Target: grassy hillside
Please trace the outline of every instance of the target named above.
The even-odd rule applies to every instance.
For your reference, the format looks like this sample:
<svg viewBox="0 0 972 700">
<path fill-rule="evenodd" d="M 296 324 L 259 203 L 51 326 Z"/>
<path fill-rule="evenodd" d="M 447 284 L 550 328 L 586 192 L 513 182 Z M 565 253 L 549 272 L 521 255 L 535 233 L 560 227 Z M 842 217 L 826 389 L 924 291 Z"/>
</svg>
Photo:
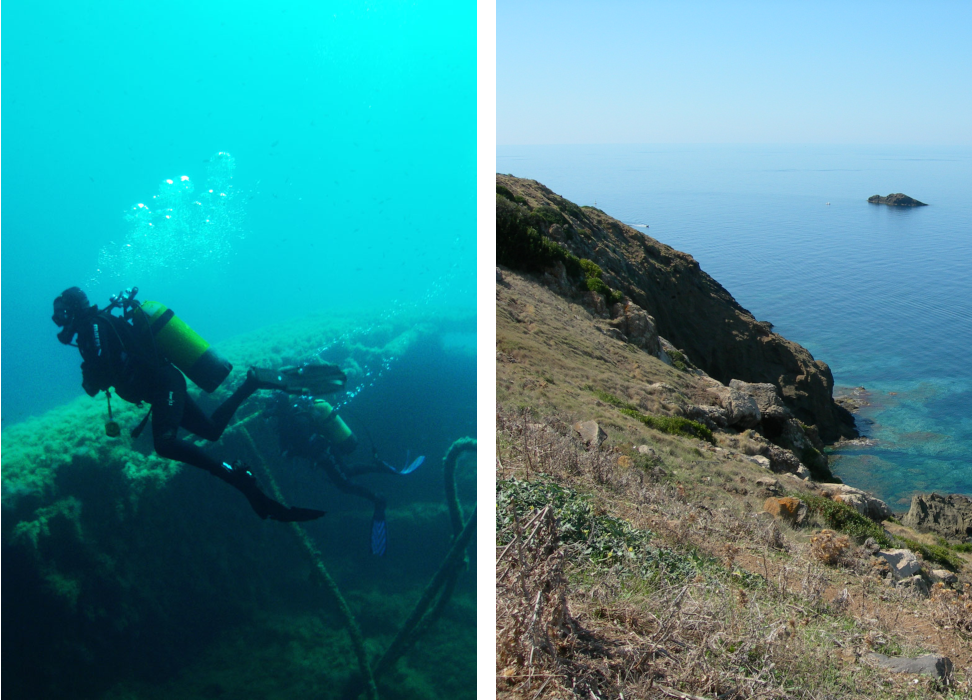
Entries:
<svg viewBox="0 0 972 700">
<path fill-rule="evenodd" d="M 828 495 L 828 487 L 777 468 L 776 444 L 766 436 L 766 421 L 745 429 L 707 424 L 696 406 L 708 406 L 716 380 L 695 368 L 697 359 L 668 345 L 664 355 L 636 345 L 619 327 L 607 303 L 619 287 L 629 301 L 634 295 L 617 277 L 604 275 L 608 291 L 593 291 L 582 272 L 571 276 L 559 255 L 579 255 L 550 236 L 539 236 L 527 246 L 514 247 L 506 262 L 517 265 L 516 255 L 531 251 L 547 262 L 500 268 L 496 286 L 497 342 L 497 694 L 510 698 L 623 697 L 726 698 L 784 698 L 967 697 L 972 689 L 972 600 L 969 574 L 970 556 L 891 521 L 878 522 Z M 887 566 L 872 550 L 906 546 L 917 552 L 926 584 L 933 569 L 955 571 L 957 583 L 930 586 L 930 593 L 894 583 Z M 895 657 L 934 653 L 949 657 L 955 668 L 947 682 L 930 676 L 894 673 L 878 665 L 872 652 Z M 799 498 L 808 510 L 801 524 L 763 511 L 768 499 Z M 497 208 L 537 206 L 513 179 L 501 176 Z M 578 424 L 595 421 L 600 433 Z"/>
</svg>

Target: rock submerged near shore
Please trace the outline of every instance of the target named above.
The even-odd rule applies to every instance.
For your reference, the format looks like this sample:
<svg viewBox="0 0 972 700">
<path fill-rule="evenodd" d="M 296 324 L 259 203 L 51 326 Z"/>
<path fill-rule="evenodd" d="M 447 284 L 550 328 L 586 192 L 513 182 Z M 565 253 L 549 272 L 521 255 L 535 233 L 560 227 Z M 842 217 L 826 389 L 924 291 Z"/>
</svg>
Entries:
<svg viewBox="0 0 972 700">
<path fill-rule="evenodd" d="M 868 202 L 874 204 L 884 204 L 892 206 L 904 206 L 908 207 L 923 206 L 927 206 L 927 204 L 901 193 L 893 193 L 886 196 L 874 195 L 868 198 Z"/>
</svg>

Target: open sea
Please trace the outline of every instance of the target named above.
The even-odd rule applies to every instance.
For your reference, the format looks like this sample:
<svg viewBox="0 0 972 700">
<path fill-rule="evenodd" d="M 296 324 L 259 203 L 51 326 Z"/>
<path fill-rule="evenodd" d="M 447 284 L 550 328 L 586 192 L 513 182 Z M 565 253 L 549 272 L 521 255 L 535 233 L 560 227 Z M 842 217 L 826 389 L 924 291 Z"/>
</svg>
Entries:
<svg viewBox="0 0 972 700">
<path fill-rule="evenodd" d="M 692 256 L 758 319 L 773 322 L 776 332 L 802 345 L 832 368 L 838 393 L 853 393 L 868 404 L 858 412 L 857 425 L 870 443 L 836 450 L 831 454 L 834 472 L 850 484 L 873 492 L 898 511 L 907 510 L 913 492 L 972 493 L 972 197 L 972 147 L 834 146 L 599 145 L 595 146 L 498 146 L 497 171 L 536 180 L 577 204 L 592 205 L 629 224 L 649 224 L 648 235 Z M 868 196 L 902 192 L 930 206 L 910 208 L 868 204 Z"/>
</svg>

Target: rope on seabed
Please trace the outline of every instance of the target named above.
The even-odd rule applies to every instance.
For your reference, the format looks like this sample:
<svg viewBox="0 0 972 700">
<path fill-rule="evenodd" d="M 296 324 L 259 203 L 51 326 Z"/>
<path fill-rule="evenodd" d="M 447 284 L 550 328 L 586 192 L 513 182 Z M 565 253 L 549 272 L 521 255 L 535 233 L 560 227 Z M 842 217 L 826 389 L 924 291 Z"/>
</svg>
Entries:
<svg viewBox="0 0 972 700">
<path fill-rule="evenodd" d="M 364 677 L 368 697 L 372 700 L 378 700 L 378 694 L 374 675 L 369 664 L 362 633 L 351 610 L 324 564 L 321 555 L 303 528 L 296 521 L 290 524 L 298 538 L 307 550 L 323 577 L 326 587 L 335 601 L 348 629 L 361 673 Z M 277 501 L 286 505 L 278 485 L 262 454 L 246 427 L 238 425 L 262 467 Z"/>
<path fill-rule="evenodd" d="M 327 588 L 335 600 L 348 628 L 368 697 L 372 700 L 379 700 L 375 678 L 391 667 L 439 617 L 453 594 L 459 574 L 469 566 L 466 550 L 475 531 L 477 512 L 475 508 L 467 521 L 463 522 L 463 512 L 458 499 L 455 478 L 456 463 L 463 453 L 477 451 L 477 440 L 468 437 L 455 440 L 444 457 L 444 487 L 453 535 L 451 548 L 413 610 L 392 642 L 372 669 L 369 664 L 362 634 L 354 616 L 324 564 L 320 553 L 299 523 L 293 522 L 291 526 L 321 572 Z M 262 454 L 246 427 L 238 423 L 238 427 L 246 439 L 266 476 L 277 501 L 286 505 L 284 498 Z M 347 689 L 350 696 L 358 696 L 361 681 L 360 677 L 351 681 Z"/>
<path fill-rule="evenodd" d="M 444 474 L 446 498 L 453 530 L 453 542 L 450 550 L 439 569 L 394 640 L 376 664 L 374 670 L 375 678 L 391 667 L 438 618 L 452 595 L 459 575 L 468 565 L 466 550 L 476 526 L 476 509 L 464 524 L 461 507 L 456 494 L 455 473 L 456 462 L 461 454 L 468 451 L 476 452 L 477 440 L 467 437 L 456 440 L 450 447 L 444 459 Z M 429 611 L 430 604 L 435 599 L 435 606 Z M 441 588 L 442 593 L 435 597 Z"/>
</svg>

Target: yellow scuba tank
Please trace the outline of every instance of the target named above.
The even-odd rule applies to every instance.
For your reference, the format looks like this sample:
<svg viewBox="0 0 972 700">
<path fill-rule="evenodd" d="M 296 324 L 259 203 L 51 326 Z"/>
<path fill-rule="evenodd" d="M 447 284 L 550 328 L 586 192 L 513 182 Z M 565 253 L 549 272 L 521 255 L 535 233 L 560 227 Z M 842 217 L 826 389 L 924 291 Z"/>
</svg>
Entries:
<svg viewBox="0 0 972 700">
<path fill-rule="evenodd" d="M 213 392 L 228 375 L 232 369 L 232 364 L 222 357 L 200 336 L 163 304 L 152 301 L 146 301 L 140 305 L 146 321 L 160 351 L 195 384 L 207 392 Z"/>
<path fill-rule="evenodd" d="M 314 404 L 319 424 L 321 426 L 320 433 L 330 444 L 333 450 L 342 454 L 349 454 L 354 451 L 357 445 L 357 439 L 351 430 L 330 404 L 322 399 L 315 399 Z"/>
</svg>

